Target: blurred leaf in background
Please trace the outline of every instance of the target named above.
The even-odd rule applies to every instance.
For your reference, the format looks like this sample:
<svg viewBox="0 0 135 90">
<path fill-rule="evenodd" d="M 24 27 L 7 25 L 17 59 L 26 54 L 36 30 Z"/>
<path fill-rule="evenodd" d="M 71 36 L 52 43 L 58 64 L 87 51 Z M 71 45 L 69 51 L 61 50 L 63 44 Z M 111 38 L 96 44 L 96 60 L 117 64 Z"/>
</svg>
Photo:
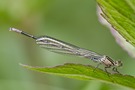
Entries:
<svg viewBox="0 0 135 90">
<path fill-rule="evenodd" d="M 96 13 L 96 1 L 88 0 L 67 0 L 69 1 L 61 0 L 5 0 L 0 2 L 0 59 L 0 90 L 18 90 L 16 89 L 23 90 L 88 90 L 92 89 L 93 90 L 97 90 L 101 89 L 106 90 L 116 89 L 120 89 L 122 87 L 116 87 L 106 84 L 99 83 L 98 81 L 93 81 L 89 82 L 63 78 L 61 77 L 41 74 L 36 72 L 29 71 L 19 66 L 19 63 L 22 63 L 34 66 L 52 66 L 65 63 L 66 62 L 78 63 L 83 64 L 90 64 L 94 66 L 95 64 L 89 60 L 77 57 L 68 56 L 56 54 L 45 50 L 38 47 L 33 40 L 28 38 L 8 31 L 9 27 L 14 27 L 22 30 L 37 36 L 44 35 L 48 35 L 84 48 L 89 49 L 102 54 L 108 55 L 115 59 L 121 59 L 125 63 L 123 67 L 120 71 L 124 74 L 129 74 L 134 76 L 135 72 L 132 68 L 134 66 L 132 58 L 130 58 L 126 52 L 122 50 L 122 48 L 117 45 L 109 30 L 105 27 L 101 25 L 98 21 Z"/>
</svg>

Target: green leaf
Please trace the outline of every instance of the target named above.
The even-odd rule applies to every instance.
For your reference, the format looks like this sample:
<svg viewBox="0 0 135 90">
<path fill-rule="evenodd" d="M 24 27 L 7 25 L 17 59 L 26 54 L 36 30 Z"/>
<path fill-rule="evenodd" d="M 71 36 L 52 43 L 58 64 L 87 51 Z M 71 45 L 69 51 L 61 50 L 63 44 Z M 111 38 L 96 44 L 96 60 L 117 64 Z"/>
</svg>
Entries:
<svg viewBox="0 0 135 90">
<path fill-rule="evenodd" d="M 26 65 L 20 64 L 24 67 L 28 69 L 38 71 L 44 73 L 55 75 L 71 78 L 82 80 L 99 80 L 103 82 L 111 83 L 120 85 L 132 88 L 135 88 L 135 78 L 131 76 L 119 74 L 111 74 L 107 73 L 104 71 L 100 69 L 93 67 L 89 65 L 74 64 L 68 63 L 66 64 L 53 67 L 34 67 Z"/>
<path fill-rule="evenodd" d="M 113 26 L 113 28 L 119 32 L 119 34 L 121 34 L 128 42 L 134 46 L 135 46 L 135 0 L 97 0 L 98 4 L 99 5 L 103 12 L 102 16 Z"/>
</svg>

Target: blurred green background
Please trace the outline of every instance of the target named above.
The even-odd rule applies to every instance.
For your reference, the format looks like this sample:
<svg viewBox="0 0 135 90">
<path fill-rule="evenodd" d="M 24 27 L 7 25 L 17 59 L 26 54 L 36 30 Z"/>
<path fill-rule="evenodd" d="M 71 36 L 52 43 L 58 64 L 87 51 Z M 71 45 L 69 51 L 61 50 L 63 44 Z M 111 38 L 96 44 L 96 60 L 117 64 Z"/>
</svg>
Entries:
<svg viewBox="0 0 135 90">
<path fill-rule="evenodd" d="M 122 88 L 124 90 L 121 86 L 114 86 L 100 82 L 95 80 L 87 81 L 82 81 L 56 76 L 41 73 L 28 70 L 20 66 L 19 63 L 27 64 L 33 66 L 54 66 L 66 63 L 77 63 L 84 64 L 88 65 L 88 64 L 96 66 L 97 65 L 90 60 L 78 57 L 68 56 L 64 55 L 60 55 L 40 48 L 36 45 L 35 41 L 27 37 L 11 32 L 9 32 L 9 28 L 12 27 L 20 29 L 29 33 L 37 36 L 46 35 L 51 36 L 56 38 L 73 44 L 81 47 L 95 51 L 102 54 L 108 55 L 115 59 L 121 59 L 124 64 L 122 69 L 119 69 L 120 72 L 124 74 L 135 75 L 134 65 L 134 61 L 115 41 L 108 28 L 99 23 L 98 18 L 96 12 L 96 7 L 97 5 L 95 0 L 4 0 L 0 2 L 0 90 L 114 90 L 118 90 Z"/>
</svg>

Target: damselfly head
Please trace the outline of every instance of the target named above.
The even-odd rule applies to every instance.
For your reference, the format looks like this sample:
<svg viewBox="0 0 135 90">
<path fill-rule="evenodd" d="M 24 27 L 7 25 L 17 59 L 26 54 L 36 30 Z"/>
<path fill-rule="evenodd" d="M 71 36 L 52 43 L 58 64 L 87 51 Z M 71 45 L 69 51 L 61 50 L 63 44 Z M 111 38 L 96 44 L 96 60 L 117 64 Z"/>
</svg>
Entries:
<svg viewBox="0 0 135 90">
<path fill-rule="evenodd" d="M 121 67 L 123 65 L 122 62 L 123 61 L 114 61 L 114 65 L 117 67 Z"/>
</svg>

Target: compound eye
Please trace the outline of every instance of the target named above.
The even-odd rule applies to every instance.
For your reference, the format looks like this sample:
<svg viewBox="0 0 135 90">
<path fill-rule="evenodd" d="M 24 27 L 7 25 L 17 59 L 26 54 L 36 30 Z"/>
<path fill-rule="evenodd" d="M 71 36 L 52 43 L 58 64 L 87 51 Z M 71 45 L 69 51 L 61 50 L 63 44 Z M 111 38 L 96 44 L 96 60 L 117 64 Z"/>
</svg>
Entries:
<svg viewBox="0 0 135 90">
<path fill-rule="evenodd" d="M 121 61 L 117 61 L 116 60 L 115 65 L 119 67 L 122 66 L 122 62 Z"/>
<path fill-rule="evenodd" d="M 121 61 L 119 61 L 119 66 L 122 66 L 123 65 Z"/>
</svg>

